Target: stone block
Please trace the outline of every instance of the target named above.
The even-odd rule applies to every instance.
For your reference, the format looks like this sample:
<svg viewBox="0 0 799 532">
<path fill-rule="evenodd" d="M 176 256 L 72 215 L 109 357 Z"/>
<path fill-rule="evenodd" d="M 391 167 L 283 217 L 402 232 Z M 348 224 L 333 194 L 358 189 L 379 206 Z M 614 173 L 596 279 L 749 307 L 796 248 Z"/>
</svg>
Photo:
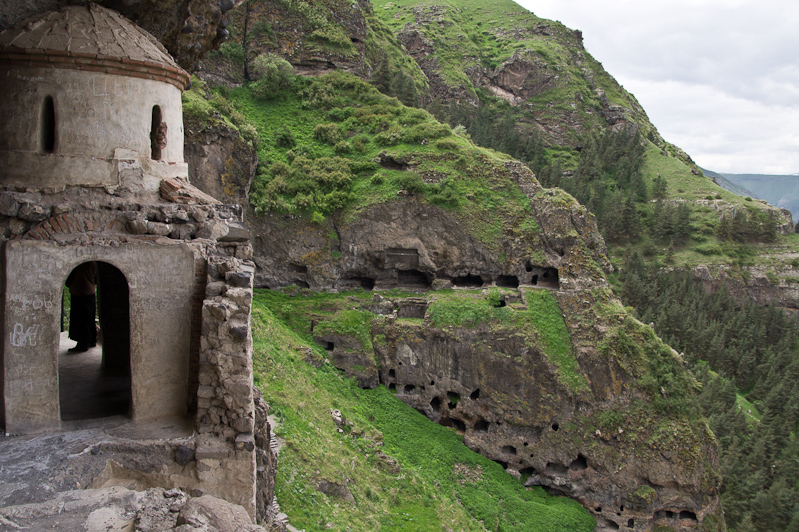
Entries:
<svg viewBox="0 0 799 532">
<path fill-rule="evenodd" d="M 215 397 L 216 395 L 213 387 L 201 385 L 198 388 L 197 394 L 199 398 L 204 398 L 209 399 Z"/>
<path fill-rule="evenodd" d="M 254 428 L 254 419 L 247 417 L 241 417 L 234 420 L 231 425 L 233 429 L 243 433 L 250 433 L 250 437 L 252 438 L 252 432 Z M 237 437 L 237 447 L 238 449 L 239 440 Z M 252 450 L 251 448 L 246 450 Z"/>
<path fill-rule="evenodd" d="M 50 214 L 48 208 L 41 204 L 30 202 L 26 202 L 20 206 L 17 216 L 25 221 L 38 222 L 46 220 Z"/>
<path fill-rule="evenodd" d="M 246 228 L 237 224 L 231 224 L 228 226 L 228 230 L 227 234 L 218 239 L 222 242 L 244 242 L 250 240 L 251 235 L 249 229 Z"/>
<path fill-rule="evenodd" d="M 214 240 L 218 240 L 228 234 L 228 225 L 222 222 L 212 220 L 207 222 L 201 223 L 198 228 L 196 235 L 197 238 Z"/>
<path fill-rule="evenodd" d="M 242 272 L 240 271 L 236 272 L 230 271 L 225 274 L 225 278 L 228 284 L 234 287 L 244 288 L 248 288 L 252 281 L 252 274 L 248 272 Z"/>
<path fill-rule="evenodd" d="M 175 460 L 179 465 L 184 466 L 193 461 L 195 457 L 195 453 L 193 449 L 183 445 L 177 447 L 175 454 Z"/>
<path fill-rule="evenodd" d="M 0 214 L 11 217 L 16 217 L 20 209 L 20 205 L 14 197 L 6 193 L 2 193 L 4 194 L 0 194 Z"/>
<path fill-rule="evenodd" d="M 237 435 L 235 441 L 235 448 L 238 450 L 249 451 L 253 451 L 255 448 L 255 439 L 252 431 L 243 433 Z"/>
</svg>

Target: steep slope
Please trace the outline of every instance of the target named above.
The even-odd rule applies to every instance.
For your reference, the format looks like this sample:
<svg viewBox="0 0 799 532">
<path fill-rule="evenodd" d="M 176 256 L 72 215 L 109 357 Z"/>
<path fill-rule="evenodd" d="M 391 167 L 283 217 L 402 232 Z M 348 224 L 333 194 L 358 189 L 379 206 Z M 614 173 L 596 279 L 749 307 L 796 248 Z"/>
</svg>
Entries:
<svg viewBox="0 0 799 532">
<path fill-rule="evenodd" d="M 291 87 L 265 101 L 255 99 L 249 88 L 223 89 L 235 109 L 252 120 L 258 129 L 261 164 L 250 194 L 255 213 L 250 219 L 256 246 L 256 283 L 274 289 L 293 284 L 311 289 L 304 298 L 280 300 L 274 308 L 301 334 L 312 336 L 329 349 L 330 361 L 370 389 L 381 382 L 402 391 L 400 398 L 432 419 L 460 430 L 469 446 L 503 465 L 530 486 L 541 486 L 574 497 L 595 514 L 602 529 L 646 530 L 656 523 L 693 529 L 722 527 L 718 504 L 715 442 L 692 400 L 694 385 L 678 356 L 657 340 L 649 328 L 631 319 L 609 293 L 603 270 L 611 270 L 592 216 L 563 191 L 544 189 L 527 168 L 503 155 L 479 148 L 421 110 L 405 107 L 353 76 L 338 72 L 311 79 L 293 79 Z M 313 292 L 357 288 L 365 289 L 365 299 L 324 296 L 320 315 L 301 306 L 314 300 Z M 468 287 L 492 288 L 494 307 Z M 394 288 L 417 291 L 418 295 L 381 295 Z M 267 401 L 280 400 L 264 388 Z"/>
<path fill-rule="evenodd" d="M 624 128 L 626 123 L 636 123 L 655 138 L 657 134 L 638 102 L 617 83 L 584 49 L 580 32 L 568 29 L 559 23 L 539 18 L 510 0 L 487 3 L 473 0 L 468 2 L 403 0 L 395 1 L 377 0 L 374 11 L 398 36 L 410 54 L 419 63 L 430 81 L 431 97 L 447 105 L 452 99 L 461 104 L 480 105 L 493 96 L 504 100 L 517 110 L 516 124 L 540 132 L 547 144 L 578 146 L 583 134 L 603 127 Z"/>
</svg>

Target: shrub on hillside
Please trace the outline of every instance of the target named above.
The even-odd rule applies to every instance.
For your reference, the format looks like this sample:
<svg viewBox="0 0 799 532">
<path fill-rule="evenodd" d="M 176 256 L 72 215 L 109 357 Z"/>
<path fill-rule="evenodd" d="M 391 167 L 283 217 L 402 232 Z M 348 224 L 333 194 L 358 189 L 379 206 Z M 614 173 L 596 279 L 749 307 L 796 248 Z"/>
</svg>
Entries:
<svg viewBox="0 0 799 532">
<path fill-rule="evenodd" d="M 252 93 L 255 98 L 262 100 L 268 100 L 275 99 L 281 91 L 288 90 L 293 86 L 295 79 L 293 68 L 287 61 L 275 55 L 269 54 L 261 54 L 254 61 L 253 66 L 253 70 L 256 80 L 250 87 Z"/>
</svg>

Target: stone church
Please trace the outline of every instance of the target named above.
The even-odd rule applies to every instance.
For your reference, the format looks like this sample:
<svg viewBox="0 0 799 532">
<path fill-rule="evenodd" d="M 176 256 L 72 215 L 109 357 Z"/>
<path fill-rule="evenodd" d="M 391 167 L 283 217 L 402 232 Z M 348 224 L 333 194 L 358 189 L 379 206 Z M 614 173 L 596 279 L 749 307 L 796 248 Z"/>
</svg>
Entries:
<svg viewBox="0 0 799 532">
<path fill-rule="evenodd" d="M 114 462 L 114 471 L 132 479 L 148 477 L 148 484 L 211 495 L 242 505 L 253 518 L 271 502 L 270 488 L 256 478 L 275 460 L 268 450 L 268 425 L 258 416 L 252 384 L 252 340 L 250 332 L 253 269 L 252 250 L 239 205 L 225 205 L 190 185 L 184 156 L 181 93 L 191 80 L 156 39 L 115 11 L 91 3 L 37 15 L 0 34 L 0 288 L 0 390 L 0 423 L 7 437 L 74 430 L 97 418 L 114 418 L 127 436 L 115 443 L 128 447 Z M 68 372 L 66 366 L 76 359 L 62 330 L 70 308 L 64 305 L 64 281 L 77 266 L 91 261 L 96 265 L 98 346 L 90 350 L 96 358 Z M 157 438 L 136 436 L 136 428 L 154 425 L 184 428 L 159 433 Z M 93 396 L 88 381 L 106 392 Z"/>
</svg>

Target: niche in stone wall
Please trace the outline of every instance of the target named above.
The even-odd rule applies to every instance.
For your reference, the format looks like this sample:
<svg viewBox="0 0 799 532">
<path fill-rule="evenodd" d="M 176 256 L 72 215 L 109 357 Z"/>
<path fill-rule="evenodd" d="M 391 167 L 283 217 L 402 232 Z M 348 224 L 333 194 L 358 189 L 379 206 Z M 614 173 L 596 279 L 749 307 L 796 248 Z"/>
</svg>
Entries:
<svg viewBox="0 0 799 532">
<path fill-rule="evenodd" d="M 534 286 L 552 289 L 559 289 L 559 281 L 558 270 L 555 268 L 531 267 L 530 272 L 531 270 L 532 275 L 530 283 Z"/>
<path fill-rule="evenodd" d="M 52 97 L 48 95 L 43 101 L 40 114 L 39 135 L 39 149 L 40 153 L 53 153 L 55 149 L 56 137 L 56 118 L 54 101 Z"/>
<path fill-rule="evenodd" d="M 419 254 L 417 249 L 395 248 L 385 249 L 384 256 L 384 268 L 387 269 L 395 268 L 404 269 L 416 268 L 419 264 Z"/>
<path fill-rule="evenodd" d="M 152 107 L 152 116 L 150 137 L 151 143 L 151 160 L 161 160 L 162 156 L 162 151 L 161 144 L 159 141 L 159 132 L 163 120 L 162 117 L 162 112 L 160 106 L 156 105 Z"/>
</svg>

